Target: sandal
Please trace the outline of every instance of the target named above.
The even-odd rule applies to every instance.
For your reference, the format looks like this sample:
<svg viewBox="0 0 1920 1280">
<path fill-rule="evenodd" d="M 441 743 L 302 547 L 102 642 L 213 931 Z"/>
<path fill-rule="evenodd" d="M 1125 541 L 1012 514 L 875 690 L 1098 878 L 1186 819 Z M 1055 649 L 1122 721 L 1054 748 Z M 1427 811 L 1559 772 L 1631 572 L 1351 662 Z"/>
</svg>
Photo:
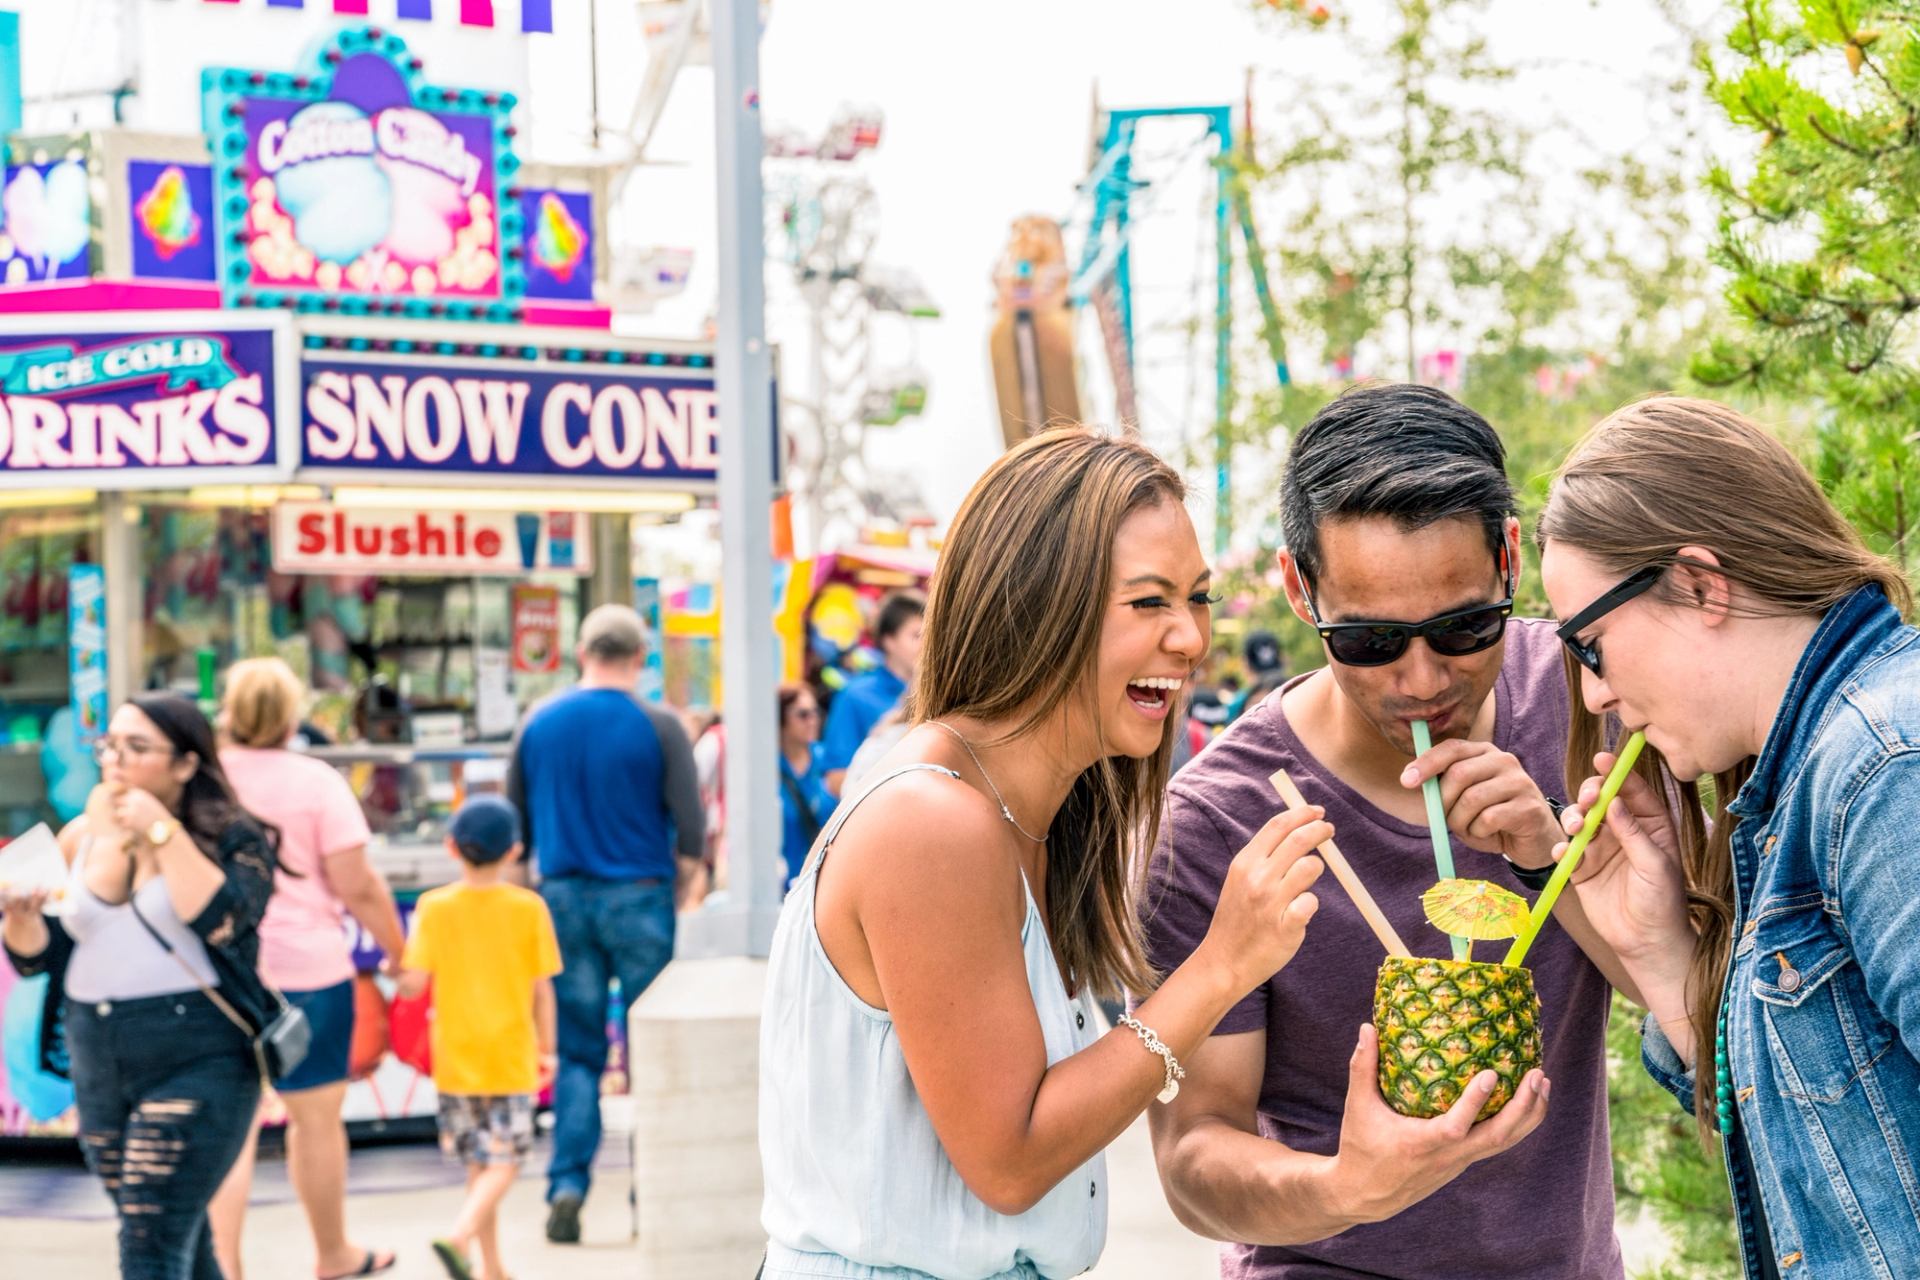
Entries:
<svg viewBox="0 0 1920 1280">
<path fill-rule="evenodd" d="M 456 1248 L 450 1240 L 436 1238 L 431 1246 L 434 1253 L 445 1269 L 452 1280 L 476 1280 L 467 1258 Z"/>
<path fill-rule="evenodd" d="M 391 1269 L 396 1264 L 396 1255 L 389 1251 L 383 1257 L 370 1248 L 365 1254 L 362 1264 L 358 1269 L 329 1276 L 317 1276 L 316 1280 L 352 1280 L 356 1277 L 363 1277 L 375 1275 Z"/>
</svg>

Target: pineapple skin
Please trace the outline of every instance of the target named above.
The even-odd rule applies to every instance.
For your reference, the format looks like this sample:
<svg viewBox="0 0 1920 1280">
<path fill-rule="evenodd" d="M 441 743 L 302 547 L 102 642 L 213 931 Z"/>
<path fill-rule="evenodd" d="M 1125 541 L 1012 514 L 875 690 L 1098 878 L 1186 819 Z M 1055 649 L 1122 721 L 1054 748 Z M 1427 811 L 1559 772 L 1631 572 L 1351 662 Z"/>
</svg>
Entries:
<svg viewBox="0 0 1920 1280">
<path fill-rule="evenodd" d="M 1379 1087 L 1388 1104 L 1401 1115 L 1426 1119 L 1448 1111 L 1477 1072 L 1491 1068 L 1498 1077 L 1496 1088 L 1475 1119 L 1485 1121 L 1514 1097 L 1522 1077 L 1542 1062 L 1541 1009 L 1530 970 L 1491 963 L 1412 957 L 1387 957 L 1379 970 L 1373 1019 L 1379 1041 Z"/>
</svg>

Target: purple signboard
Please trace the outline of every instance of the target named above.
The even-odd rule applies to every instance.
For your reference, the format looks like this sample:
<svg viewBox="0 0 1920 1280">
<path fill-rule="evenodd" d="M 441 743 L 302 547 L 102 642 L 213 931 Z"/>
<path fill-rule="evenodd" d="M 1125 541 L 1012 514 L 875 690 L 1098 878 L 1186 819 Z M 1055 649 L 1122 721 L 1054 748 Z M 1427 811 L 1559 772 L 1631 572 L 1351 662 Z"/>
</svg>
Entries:
<svg viewBox="0 0 1920 1280">
<path fill-rule="evenodd" d="M 531 299 L 561 301 L 592 301 L 595 270 L 592 197 L 588 193 L 529 187 L 521 194 L 527 270 L 526 294 Z"/>
<path fill-rule="evenodd" d="M 295 457 L 289 430 L 296 364 L 290 322 L 282 317 L 220 318 L 203 326 L 193 317 L 156 313 L 142 317 L 60 317 L 56 326 L 44 318 L 0 326 L 0 490 L 35 487 L 154 488 L 185 484 L 266 482 L 285 478 Z"/>
<path fill-rule="evenodd" d="M 221 281 L 236 301 L 376 299 L 378 308 L 402 314 L 471 317 L 474 309 L 517 305 L 524 288 L 519 200 L 503 201 L 503 188 L 519 165 L 510 145 L 509 95 L 435 89 L 418 82 L 419 64 L 396 37 L 364 30 L 342 32 L 328 45 L 312 75 L 294 76 L 228 71 L 207 71 L 206 116 L 210 142 L 221 162 L 216 175 L 221 227 Z"/>
<path fill-rule="evenodd" d="M 715 389 L 710 366 L 679 369 L 618 368 L 607 364 L 532 365 L 509 362 L 406 360 L 309 355 L 304 359 L 300 446 L 302 478 L 345 483 L 384 475 L 411 480 L 448 477 L 525 483 L 539 478 L 552 485 L 611 480 L 705 491 L 715 484 L 718 441 Z"/>
<path fill-rule="evenodd" d="M 212 282 L 217 280 L 211 168 L 207 165 L 134 160 L 128 163 L 129 237 L 132 248 L 132 273 L 135 278 Z"/>
<path fill-rule="evenodd" d="M 88 174 L 83 160 L 67 159 L 56 163 L 6 167 L 0 194 L 0 283 L 10 287 L 59 280 L 89 277 L 92 239 L 92 204 Z"/>
</svg>

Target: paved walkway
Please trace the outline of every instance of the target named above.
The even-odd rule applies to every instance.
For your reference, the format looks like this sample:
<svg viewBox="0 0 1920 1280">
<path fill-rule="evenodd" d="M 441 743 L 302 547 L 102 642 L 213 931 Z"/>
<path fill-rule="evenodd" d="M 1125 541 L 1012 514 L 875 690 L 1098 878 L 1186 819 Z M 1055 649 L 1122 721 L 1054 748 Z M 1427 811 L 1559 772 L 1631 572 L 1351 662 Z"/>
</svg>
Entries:
<svg viewBox="0 0 1920 1280">
<path fill-rule="evenodd" d="M 4 1275 L 60 1277 L 64 1280 L 111 1280 L 115 1275 L 111 1210 L 91 1178 L 75 1163 L 27 1163 L 10 1153 L 0 1167 L 0 1217 L 5 1217 Z M 444 1280 L 426 1245 L 450 1223 L 460 1201 L 458 1171 L 442 1163 L 434 1147 L 425 1144 L 357 1149 L 351 1171 L 349 1222 L 360 1239 L 401 1252 L 391 1280 Z M 544 1241 L 540 1149 L 503 1207 L 503 1249 L 516 1280 L 632 1280 L 635 1273 L 624 1154 L 617 1136 L 610 1133 L 595 1190 L 583 1217 L 583 1243 L 577 1247 L 553 1247 Z M 1106 1260 L 1090 1274 L 1098 1280 L 1204 1280 L 1214 1274 L 1213 1246 L 1183 1230 L 1170 1216 L 1159 1189 L 1144 1125 L 1135 1125 L 1108 1154 L 1114 1201 Z M 296 1280 L 308 1274 L 306 1225 L 277 1159 L 264 1159 L 243 1246 L 247 1280 Z"/>
<path fill-rule="evenodd" d="M 73 1280 L 114 1280 L 112 1213 L 90 1176 L 76 1163 L 26 1163 L 10 1153 L 0 1165 L 0 1218 L 6 1226 L 0 1275 Z M 450 1223 L 460 1201 L 459 1172 L 442 1162 L 431 1144 L 364 1148 L 354 1154 L 348 1220 L 361 1239 L 401 1253 L 391 1280 L 444 1280 L 426 1245 Z M 544 1241 L 540 1150 L 503 1208 L 503 1247 L 515 1280 L 633 1280 L 635 1273 L 624 1144 L 610 1132 L 595 1190 L 583 1217 L 583 1243 L 577 1247 L 554 1247 Z M 1186 1232 L 1172 1217 L 1159 1188 L 1144 1123 L 1136 1123 L 1108 1153 L 1112 1197 L 1109 1240 L 1102 1262 L 1089 1275 L 1096 1280 L 1210 1280 L 1215 1274 L 1215 1245 Z M 309 1255 L 305 1223 L 277 1158 L 263 1160 L 244 1240 L 247 1280 L 303 1280 Z M 1659 1233 L 1648 1224 L 1621 1224 L 1630 1272 L 1657 1259 Z M 742 1280 L 746 1277 L 673 1277 L 673 1280 Z"/>
</svg>

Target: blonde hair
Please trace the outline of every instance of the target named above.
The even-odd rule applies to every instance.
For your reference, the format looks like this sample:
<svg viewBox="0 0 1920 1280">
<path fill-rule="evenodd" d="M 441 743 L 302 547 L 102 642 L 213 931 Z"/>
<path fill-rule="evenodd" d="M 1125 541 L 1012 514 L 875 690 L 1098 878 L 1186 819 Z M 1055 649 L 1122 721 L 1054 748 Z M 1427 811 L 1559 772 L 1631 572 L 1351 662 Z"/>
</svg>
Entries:
<svg viewBox="0 0 1920 1280">
<path fill-rule="evenodd" d="M 236 745 L 254 748 L 275 748 L 284 746 L 298 725 L 306 690 L 289 666 L 277 657 L 241 660 L 229 668 L 220 716 L 225 733 Z"/>
<path fill-rule="evenodd" d="M 1622 576 L 1649 565 L 1697 564 L 1745 590 L 1736 612 L 1753 617 L 1818 617 L 1862 587 L 1877 586 L 1903 611 L 1912 607 L 1910 586 L 1891 562 L 1872 552 L 1822 492 L 1809 472 L 1780 441 L 1725 404 L 1680 397 L 1659 397 L 1626 406 L 1592 428 L 1559 469 L 1537 529 L 1537 542 L 1561 541 Z M 1698 783 L 1677 781 L 1657 751 L 1648 747 L 1636 769 L 1662 794 L 1679 797 L 1678 832 L 1696 941 L 1691 974 L 1693 1031 L 1702 1051 L 1714 1042 L 1732 942 L 1733 892 L 1731 836 L 1738 819 L 1726 807 L 1753 772 L 1752 756 L 1713 777 L 1714 817 L 1709 823 Z M 1569 654 L 1565 659 L 1574 705 L 1566 768 L 1570 789 L 1591 772 L 1593 754 L 1602 749 L 1608 727 L 1581 705 L 1578 668 Z M 1696 1095 L 1696 1115 L 1704 1130 L 1711 1126 L 1716 1100 L 1704 1087 Z M 1692 604 L 1664 577 L 1652 591 L 1665 603 L 1681 606 Z M 1713 550 L 1719 565 L 1705 565 L 1677 553 L 1689 544 Z"/>
<path fill-rule="evenodd" d="M 1186 497 L 1183 481 L 1161 458 L 1137 443 L 1075 427 L 1050 430 L 1022 441 L 993 464 L 969 493 L 950 530 L 929 588 L 925 644 L 907 709 L 914 723 L 956 715 L 991 721 L 1018 719 L 1010 737 L 1029 731 L 1072 698 L 1088 698 L 1109 598 L 1114 540 L 1123 521 L 1132 513 Z M 1077 777 L 1050 828 L 1046 891 L 1049 932 L 1071 982 L 1105 994 L 1149 990 L 1153 982 L 1133 901 L 1160 823 L 1177 716 L 1168 717 L 1159 749 L 1144 761 L 1110 753 Z"/>
</svg>

